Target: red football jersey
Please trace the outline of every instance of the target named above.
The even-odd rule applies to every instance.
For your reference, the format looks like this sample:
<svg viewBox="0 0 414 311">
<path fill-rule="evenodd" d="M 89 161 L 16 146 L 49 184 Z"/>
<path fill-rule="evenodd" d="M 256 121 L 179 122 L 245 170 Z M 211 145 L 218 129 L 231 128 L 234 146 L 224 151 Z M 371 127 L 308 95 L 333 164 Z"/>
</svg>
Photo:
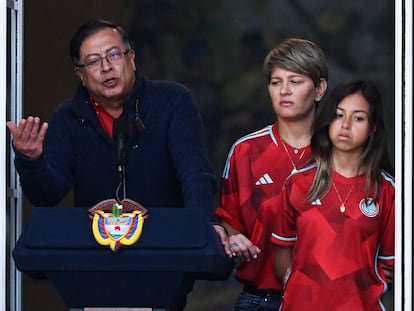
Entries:
<svg viewBox="0 0 414 311">
<path fill-rule="evenodd" d="M 314 178 L 316 170 L 314 165 L 293 175 L 288 179 L 280 197 L 282 207 L 279 211 L 283 214 L 275 218 L 271 242 L 283 246 L 294 246 L 291 273 L 286 283 L 281 310 L 285 311 L 294 310 L 350 310 L 354 311 L 377 310 L 385 310 L 381 298 L 387 289 L 385 276 L 379 264 L 380 261 L 390 265 L 394 265 L 394 216 L 395 196 L 394 179 L 385 173 L 382 174 L 382 186 L 378 203 L 364 202 L 365 186 L 365 175 L 348 178 L 333 172 L 333 185 L 327 194 L 311 203 L 303 202 Z M 345 208 L 340 208 L 342 202 Z"/>
<path fill-rule="evenodd" d="M 286 144 L 286 151 L 281 143 L 276 123 L 241 138 L 230 149 L 224 170 L 221 183 L 220 202 L 216 211 L 217 215 L 246 236 L 262 250 L 256 261 L 245 262 L 238 266 L 235 275 L 243 283 L 253 285 L 261 289 L 281 289 L 281 284 L 274 274 L 273 261 L 274 255 L 273 246 L 269 241 L 271 229 L 265 227 L 262 220 L 275 213 L 272 206 L 268 209 L 261 207 L 262 202 L 279 195 L 283 184 L 293 168 L 292 161 L 297 168 L 302 167 L 307 163 L 310 157 L 310 146 L 298 150 Z M 287 156 L 289 151 L 291 159 Z"/>
</svg>

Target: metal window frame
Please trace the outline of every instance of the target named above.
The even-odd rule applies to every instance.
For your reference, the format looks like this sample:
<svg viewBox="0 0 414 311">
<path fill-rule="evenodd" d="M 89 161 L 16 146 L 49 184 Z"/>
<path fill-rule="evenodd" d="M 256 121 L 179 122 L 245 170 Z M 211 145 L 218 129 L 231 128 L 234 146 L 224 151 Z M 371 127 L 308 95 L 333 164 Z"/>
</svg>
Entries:
<svg viewBox="0 0 414 311">
<path fill-rule="evenodd" d="M 17 121 L 22 118 L 23 74 L 23 0 L 0 0 L 1 13 L 0 19 L 1 23 L 0 27 L 1 37 L 10 39 L 1 41 L 0 52 L 1 56 L 0 65 L 0 81 L 4 81 L 0 85 L 0 100 L 1 114 L 0 139 L 7 152 L 0 155 L 0 170 L 2 174 L 2 184 L 5 183 L 0 189 L 0 197 L 4 198 L 0 203 L 0 235 L 3 237 L 0 242 L 1 261 L 0 278 L 2 292 L 0 294 L 0 310 L 20 311 L 22 307 L 21 284 L 21 274 L 16 270 L 11 252 L 21 231 L 22 223 L 22 195 L 17 174 L 12 163 L 13 151 L 7 144 L 6 136 L 7 132 L 5 124 L 7 120 Z M 8 181 L 5 171 L 9 170 Z"/>
<path fill-rule="evenodd" d="M 413 129 L 412 125 L 413 119 L 413 96 L 412 92 L 413 80 L 413 39 L 412 35 L 413 27 L 413 7 L 412 0 L 395 0 L 395 128 L 396 126 L 395 136 L 396 206 L 396 221 L 395 225 L 396 231 L 395 239 L 396 251 L 394 302 L 394 309 L 408 311 L 412 310 L 412 242 L 412 209 L 413 205 L 412 196 L 413 165 Z"/>
</svg>

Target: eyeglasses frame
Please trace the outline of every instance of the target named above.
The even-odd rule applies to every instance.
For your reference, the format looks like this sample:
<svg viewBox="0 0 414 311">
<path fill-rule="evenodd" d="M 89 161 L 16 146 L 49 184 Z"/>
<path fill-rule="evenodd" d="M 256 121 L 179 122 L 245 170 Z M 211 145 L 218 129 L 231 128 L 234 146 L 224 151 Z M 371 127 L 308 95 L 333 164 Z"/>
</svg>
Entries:
<svg viewBox="0 0 414 311">
<path fill-rule="evenodd" d="M 102 65 L 103 60 L 105 59 L 108 63 L 112 64 L 110 60 L 107 58 L 109 57 L 111 53 L 109 53 L 104 56 L 97 54 L 99 57 L 99 61 L 100 61 L 99 65 Z M 82 69 L 84 68 L 91 69 L 86 63 L 82 64 L 76 64 L 75 67 Z M 131 48 L 127 48 L 126 51 L 122 52 L 121 50 L 121 55 L 122 57 L 128 54 L 131 50 Z"/>
</svg>

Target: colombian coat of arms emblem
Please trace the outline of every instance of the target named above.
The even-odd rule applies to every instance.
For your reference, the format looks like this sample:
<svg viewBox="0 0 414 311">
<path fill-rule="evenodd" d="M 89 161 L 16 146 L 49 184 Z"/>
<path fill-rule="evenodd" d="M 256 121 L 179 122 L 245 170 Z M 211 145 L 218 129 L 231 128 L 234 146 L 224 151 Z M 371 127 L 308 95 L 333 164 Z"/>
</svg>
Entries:
<svg viewBox="0 0 414 311">
<path fill-rule="evenodd" d="M 113 199 L 105 200 L 97 204 L 89 210 L 89 215 L 92 221 L 92 231 L 95 239 L 100 245 L 109 246 L 112 251 L 117 252 L 121 247 L 123 245 L 129 246 L 137 242 L 142 233 L 144 222 L 147 217 L 147 210 L 138 203 L 128 199 L 124 199 L 119 203 Z"/>
</svg>

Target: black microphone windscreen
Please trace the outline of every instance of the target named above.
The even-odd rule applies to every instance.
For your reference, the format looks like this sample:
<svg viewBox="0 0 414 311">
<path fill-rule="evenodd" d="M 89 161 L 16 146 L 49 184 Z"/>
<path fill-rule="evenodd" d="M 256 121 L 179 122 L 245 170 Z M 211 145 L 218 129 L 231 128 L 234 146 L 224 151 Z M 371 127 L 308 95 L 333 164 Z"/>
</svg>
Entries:
<svg viewBox="0 0 414 311">
<path fill-rule="evenodd" d="M 113 139 L 116 141 L 121 137 L 127 141 L 129 136 L 129 124 L 128 117 L 126 116 L 122 116 L 113 120 Z"/>
</svg>

